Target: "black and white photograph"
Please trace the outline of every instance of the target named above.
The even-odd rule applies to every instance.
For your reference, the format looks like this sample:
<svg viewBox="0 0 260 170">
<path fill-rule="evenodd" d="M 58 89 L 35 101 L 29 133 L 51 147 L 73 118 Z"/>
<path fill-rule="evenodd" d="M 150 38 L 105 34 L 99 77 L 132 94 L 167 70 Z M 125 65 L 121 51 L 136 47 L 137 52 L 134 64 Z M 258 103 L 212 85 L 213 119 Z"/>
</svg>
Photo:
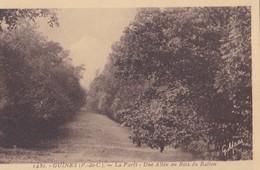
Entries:
<svg viewBox="0 0 260 170">
<path fill-rule="evenodd" d="M 113 166 L 124 167 L 139 166 L 138 162 L 147 162 L 147 166 L 152 162 L 183 162 L 183 167 L 190 162 L 204 161 L 204 166 L 214 166 L 215 162 L 229 162 L 252 161 L 255 154 L 253 150 L 253 125 L 252 40 L 252 6 L 187 6 L 107 8 L 0 8 L 0 164 L 39 164 L 45 168 L 43 163 L 50 163 L 59 168 L 77 168 L 78 163 L 96 163 L 97 168 L 102 163 L 117 163 Z"/>
</svg>

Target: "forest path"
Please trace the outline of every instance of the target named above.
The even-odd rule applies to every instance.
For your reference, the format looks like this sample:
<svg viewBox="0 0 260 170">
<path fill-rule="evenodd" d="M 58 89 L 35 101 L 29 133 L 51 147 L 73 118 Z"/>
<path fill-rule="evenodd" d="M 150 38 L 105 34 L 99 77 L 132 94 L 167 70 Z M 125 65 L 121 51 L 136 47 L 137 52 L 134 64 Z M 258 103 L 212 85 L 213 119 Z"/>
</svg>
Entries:
<svg viewBox="0 0 260 170">
<path fill-rule="evenodd" d="M 171 148 L 166 147 L 164 152 L 162 154 L 157 150 L 151 149 L 145 146 L 137 147 L 132 143 L 128 136 L 130 132 L 129 128 L 120 126 L 121 125 L 103 115 L 95 113 L 89 113 L 85 110 L 82 110 L 76 115 L 74 119 L 63 126 L 59 129 L 59 133 L 56 134 L 54 138 L 42 140 L 41 143 L 40 148 L 30 149 L 21 149 L 17 148 L 11 149 L 6 149 L 0 148 L 0 162 L 5 163 L 25 163 L 40 162 L 44 163 L 65 162 L 89 162 L 93 161 L 98 162 L 133 161 L 184 161 L 195 160 L 193 155 Z"/>
</svg>

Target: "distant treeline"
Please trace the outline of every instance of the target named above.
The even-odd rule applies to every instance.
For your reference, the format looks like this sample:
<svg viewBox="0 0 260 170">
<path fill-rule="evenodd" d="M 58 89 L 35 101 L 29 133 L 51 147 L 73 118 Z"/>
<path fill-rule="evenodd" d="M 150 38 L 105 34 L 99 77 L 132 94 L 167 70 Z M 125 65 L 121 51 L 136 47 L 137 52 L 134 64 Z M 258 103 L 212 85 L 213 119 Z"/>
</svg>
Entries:
<svg viewBox="0 0 260 170">
<path fill-rule="evenodd" d="M 205 7 L 203 8 L 167 8 L 163 9 L 151 8 L 139 9 L 135 18 L 125 30 L 120 40 L 112 46 L 112 51 L 103 72 L 98 75 L 92 83 L 88 92 L 87 103 L 90 108 L 108 116 L 132 128 L 131 140 L 138 145 L 145 144 L 153 148 L 159 148 L 162 152 L 165 146 L 170 146 L 187 150 L 201 156 L 206 159 L 221 160 L 234 159 L 252 159 L 252 95 L 251 72 L 251 7 L 219 7 L 213 8 Z M 227 151 L 230 144 L 234 146 L 234 150 Z"/>
<path fill-rule="evenodd" d="M 1 24 L 0 38 L 0 146 L 8 147 L 17 146 L 30 147 L 34 144 L 35 140 L 39 139 L 53 132 L 62 124 L 73 116 L 85 103 L 85 91 L 80 85 L 79 81 L 81 77 L 81 71 L 84 67 L 74 67 L 71 63 L 68 52 L 66 51 L 57 43 L 49 41 L 38 32 L 36 30 L 32 23 L 36 17 L 51 17 L 49 22 L 53 27 L 53 23 L 57 23 L 57 19 L 52 10 L 24 10 L 0 10 L 0 19 L 2 24 L 5 23 L 5 28 Z"/>
</svg>

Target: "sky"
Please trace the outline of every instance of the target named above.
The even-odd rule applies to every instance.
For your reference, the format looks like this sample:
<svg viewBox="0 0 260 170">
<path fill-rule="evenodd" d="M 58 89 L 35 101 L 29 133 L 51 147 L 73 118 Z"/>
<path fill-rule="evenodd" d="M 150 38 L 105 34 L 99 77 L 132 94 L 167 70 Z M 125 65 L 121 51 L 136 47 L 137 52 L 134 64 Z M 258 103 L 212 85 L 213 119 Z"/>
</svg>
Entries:
<svg viewBox="0 0 260 170">
<path fill-rule="evenodd" d="M 58 42 L 62 45 L 64 49 L 70 51 L 70 56 L 74 65 L 78 65 L 85 64 L 85 69 L 81 83 L 86 89 L 88 86 L 95 77 L 97 69 L 102 70 L 107 61 L 107 57 L 111 51 L 111 45 L 115 42 L 119 40 L 125 28 L 133 20 L 136 13 L 136 9 L 132 8 L 112 8 L 114 9 L 104 8 L 94 9 L 59 9 L 57 12 L 60 26 L 52 28 L 48 26 L 46 20 L 42 19 L 38 20 L 39 29 L 48 39 L 53 41 Z"/>
</svg>

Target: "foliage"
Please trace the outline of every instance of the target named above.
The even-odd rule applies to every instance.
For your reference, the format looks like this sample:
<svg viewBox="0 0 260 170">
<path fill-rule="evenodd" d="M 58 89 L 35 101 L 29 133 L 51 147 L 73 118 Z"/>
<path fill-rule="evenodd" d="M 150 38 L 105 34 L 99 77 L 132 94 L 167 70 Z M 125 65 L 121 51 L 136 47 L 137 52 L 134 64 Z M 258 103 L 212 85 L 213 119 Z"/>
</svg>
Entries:
<svg viewBox="0 0 260 170">
<path fill-rule="evenodd" d="M 85 103 L 85 90 L 79 85 L 80 73 L 83 67 L 74 67 L 70 62 L 69 53 L 66 51 L 57 43 L 47 40 L 29 24 L 18 24 L 14 29 L 0 32 L 0 91 L 1 95 L 0 102 L 0 120 L 1 144 L 4 146 L 30 146 L 35 139 L 45 134 L 51 133 L 63 123 L 71 118 Z"/>
<path fill-rule="evenodd" d="M 88 99 L 97 110 L 132 128 L 131 139 L 139 146 L 144 143 L 152 148 L 160 148 L 160 152 L 168 145 L 185 149 L 202 156 L 206 159 L 252 159 L 252 112 L 251 57 L 251 30 L 250 7 L 228 7 L 206 8 L 167 8 L 163 9 L 151 8 L 139 9 L 134 21 L 126 28 L 120 40 L 113 45 L 108 64 L 104 70 L 92 83 L 89 90 L 93 97 Z M 221 147 L 239 139 L 242 139 L 244 143 L 235 148 L 235 154 L 224 155 Z"/>
<path fill-rule="evenodd" d="M 36 18 L 40 17 L 47 18 L 48 18 L 48 23 L 51 27 L 59 25 L 57 16 L 55 10 L 49 9 L 1 9 L 0 12 L 0 30 L 4 29 L 3 28 L 3 24 L 5 24 L 6 25 L 8 29 L 12 29 L 17 26 L 18 23 L 20 19 L 27 19 L 34 22 Z"/>
</svg>

